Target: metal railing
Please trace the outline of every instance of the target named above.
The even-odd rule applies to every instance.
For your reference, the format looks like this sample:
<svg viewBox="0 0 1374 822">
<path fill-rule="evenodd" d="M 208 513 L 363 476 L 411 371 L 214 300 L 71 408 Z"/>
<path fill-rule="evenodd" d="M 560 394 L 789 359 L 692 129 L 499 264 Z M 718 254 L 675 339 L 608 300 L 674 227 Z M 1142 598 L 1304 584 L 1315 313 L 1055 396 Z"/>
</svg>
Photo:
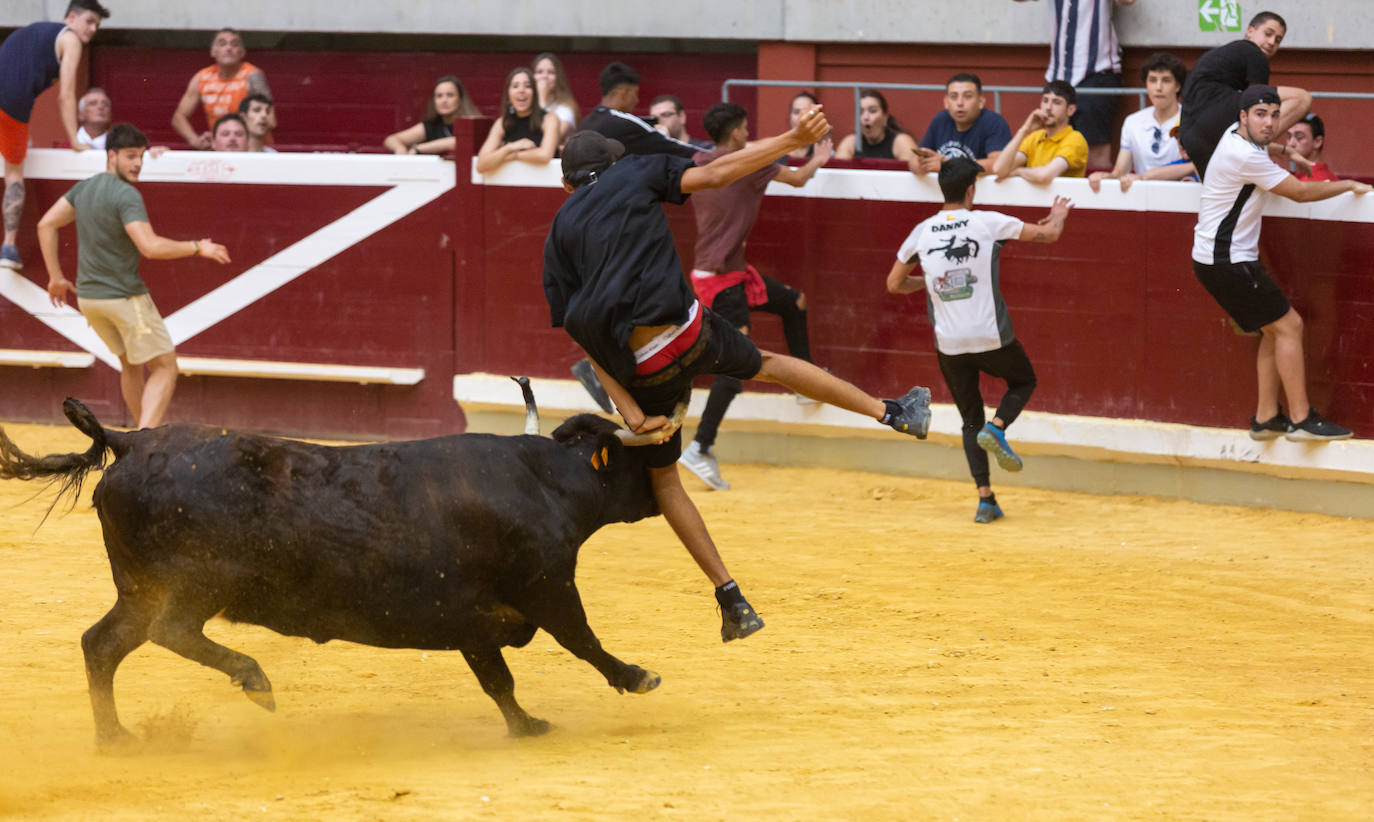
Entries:
<svg viewBox="0 0 1374 822">
<path fill-rule="evenodd" d="M 824 88 L 852 89 L 854 97 L 854 122 L 859 124 L 861 111 L 860 90 L 865 89 L 945 92 L 946 84 L 912 84 L 890 83 L 836 82 L 727 79 L 722 86 L 722 100 L 728 102 L 730 89 L 734 87 L 778 87 L 810 90 Z M 993 110 L 1001 112 L 1001 94 L 1006 93 L 1031 94 L 1038 95 L 1042 94 L 1042 86 L 1028 86 L 984 85 L 982 91 L 993 93 Z M 1144 109 L 1146 102 L 1146 88 L 1079 88 L 1076 93 L 1115 96 L 1136 96 L 1140 107 Z M 1374 100 L 1374 93 L 1318 91 L 1310 93 L 1314 99 L 1345 99 Z"/>
</svg>

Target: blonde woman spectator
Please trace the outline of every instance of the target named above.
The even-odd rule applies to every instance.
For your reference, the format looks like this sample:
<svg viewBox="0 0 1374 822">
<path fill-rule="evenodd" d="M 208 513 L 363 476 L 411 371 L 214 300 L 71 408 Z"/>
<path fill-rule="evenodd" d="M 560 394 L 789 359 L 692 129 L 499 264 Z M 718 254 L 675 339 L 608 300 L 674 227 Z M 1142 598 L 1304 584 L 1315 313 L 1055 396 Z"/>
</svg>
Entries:
<svg viewBox="0 0 1374 822">
<path fill-rule="evenodd" d="M 440 154 L 454 150 L 455 144 L 452 125 L 456 117 L 477 117 L 481 116 L 457 76 L 449 75 L 440 78 L 436 83 L 422 121 L 386 137 L 383 145 L 394 154 Z"/>
<path fill-rule="evenodd" d="M 548 52 L 537 55 L 532 64 L 539 100 L 539 106 L 547 112 L 553 113 L 559 119 L 559 145 L 563 143 L 576 126 L 580 116 L 580 109 L 571 91 L 561 62 L 557 56 Z"/>
<path fill-rule="evenodd" d="M 551 112 L 547 112 L 539 105 L 533 70 L 527 67 L 517 67 L 507 76 L 503 98 L 503 115 L 494 122 L 484 143 L 479 151 L 476 168 L 479 173 L 487 173 L 512 160 L 539 165 L 545 165 L 552 159 L 559 140 L 559 118 Z"/>
</svg>

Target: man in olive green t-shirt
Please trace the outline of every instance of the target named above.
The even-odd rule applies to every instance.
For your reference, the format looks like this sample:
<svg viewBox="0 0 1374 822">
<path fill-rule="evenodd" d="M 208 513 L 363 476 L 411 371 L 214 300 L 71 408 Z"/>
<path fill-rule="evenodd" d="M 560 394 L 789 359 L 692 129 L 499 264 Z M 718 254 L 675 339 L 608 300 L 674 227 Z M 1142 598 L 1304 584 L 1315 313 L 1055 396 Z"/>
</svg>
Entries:
<svg viewBox="0 0 1374 822">
<path fill-rule="evenodd" d="M 226 248 L 207 239 L 175 241 L 161 237 L 152 230 L 141 195 L 135 186 L 141 172 L 147 138 L 133 126 L 121 123 L 111 127 L 106 141 L 107 171 L 78 183 L 49 209 L 38 225 L 40 247 L 49 275 L 48 293 L 55 307 L 65 305 L 68 294 L 75 291 L 81 312 L 121 363 L 121 394 L 139 429 L 160 425 L 175 388 L 177 364 L 172 340 L 138 273 L 140 257 L 168 260 L 200 255 L 224 264 L 230 261 Z M 77 225 L 78 265 L 75 285 L 64 276 L 58 256 L 58 230 L 74 221 Z"/>
</svg>

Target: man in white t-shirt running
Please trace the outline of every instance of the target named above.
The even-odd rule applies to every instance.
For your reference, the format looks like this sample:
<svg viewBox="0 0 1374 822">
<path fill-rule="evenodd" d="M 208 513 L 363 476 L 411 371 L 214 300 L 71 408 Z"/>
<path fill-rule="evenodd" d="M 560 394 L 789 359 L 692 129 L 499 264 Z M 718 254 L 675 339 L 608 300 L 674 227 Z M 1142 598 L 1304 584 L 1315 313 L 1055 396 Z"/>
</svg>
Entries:
<svg viewBox="0 0 1374 822">
<path fill-rule="evenodd" d="M 1000 247 L 1006 240 L 1056 242 L 1073 203 L 1056 195 L 1050 213 L 1036 225 L 996 212 L 971 210 L 980 164 L 964 157 L 947 160 L 937 175 L 945 204 L 939 212 L 916 226 L 903 243 L 887 278 L 887 289 L 896 295 L 925 290 L 936 341 L 937 357 L 944 379 L 962 418 L 963 445 L 979 498 L 974 522 L 989 523 L 1004 516 L 990 487 L 988 452 L 993 454 L 1004 471 L 1020 471 L 1023 463 L 1008 444 L 1004 432 L 1024 408 L 1036 384 L 1034 370 L 1015 334 L 998 284 Z M 987 422 L 979 383 L 980 372 L 1006 381 L 1007 389 L 992 420 Z M 919 260 L 923 276 L 911 276 Z"/>
<path fill-rule="evenodd" d="M 1270 161 L 1266 147 L 1273 141 L 1280 116 L 1280 94 L 1272 85 L 1251 85 L 1240 95 L 1238 123 L 1223 135 L 1210 160 L 1204 180 L 1192 254 L 1194 274 L 1243 332 L 1262 334 L 1257 357 L 1258 397 L 1255 416 L 1251 418 L 1250 437 L 1262 441 L 1284 436 L 1291 440 L 1323 440 L 1351 438 L 1352 431 L 1322 418 L 1309 403 L 1305 385 L 1302 320 L 1259 261 L 1258 244 L 1267 191 L 1301 203 L 1323 200 L 1348 192 L 1365 195 L 1372 187 L 1352 180 L 1303 182 Z M 1280 384 L 1288 398 L 1290 411 L 1306 412 L 1306 417 L 1291 421 L 1279 404 Z"/>
</svg>

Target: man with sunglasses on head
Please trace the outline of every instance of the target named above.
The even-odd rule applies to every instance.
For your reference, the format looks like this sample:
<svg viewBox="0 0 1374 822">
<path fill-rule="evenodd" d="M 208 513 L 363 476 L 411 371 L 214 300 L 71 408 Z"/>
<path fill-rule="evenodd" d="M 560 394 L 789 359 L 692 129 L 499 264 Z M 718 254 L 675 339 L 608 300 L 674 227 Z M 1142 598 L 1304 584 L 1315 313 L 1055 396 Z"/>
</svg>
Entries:
<svg viewBox="0 0 1374 822">
<path fill-rule="evenodd" d="M 1188 72 L 1179 58 L 1167 52 L 1156 52 L 1139 71 L 1151 105 L 1128 116 L 1122 126 L 1120 148 L 1115 165 L 1110 172 L 1094 172 L 1087 177 L 1093 192 L 1099 192 L 1102 179 L 1118 179 L 1123 193 L 1137 180 L 1182 180 L 1194 174 L 1194 165 L 1182 158 L 1176 134 L 1181 114 L 1179 96 Z"/>
</svg>

